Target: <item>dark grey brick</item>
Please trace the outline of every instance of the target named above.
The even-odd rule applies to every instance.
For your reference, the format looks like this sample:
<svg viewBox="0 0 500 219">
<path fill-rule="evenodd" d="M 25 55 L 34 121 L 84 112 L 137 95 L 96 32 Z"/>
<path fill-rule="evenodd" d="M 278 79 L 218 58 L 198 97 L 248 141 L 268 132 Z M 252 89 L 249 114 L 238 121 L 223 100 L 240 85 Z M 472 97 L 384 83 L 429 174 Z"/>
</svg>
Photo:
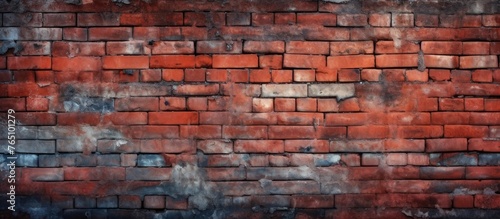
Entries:
<svg viewBox="0 0 500 219">
<path fill-rule="evenodd" d="M 97 165 L 100 166 L 120 166 L 120 155 L 118 154 L 113 154 L 109 155 L 98 155 L 97 158 Z"/>
<path fill-rule="evenodd" d="M 137 160 L 137 165 L 140 167 L 165 167 L 166 165 L 165 161 L 163 156 L 159 154 L 139 154 Z"/>
<path fill-rule="evenodd" d="M 77 198 L 76 196 L 74 200 L 75 204 L 75 208 L 96 208 L 96 199 L 91 197 L 78 196 Z"/>
<path fill-rule="evenodd" d="M 108 196 L 104 197 L 101 197 L 97 198 L 97 208 L 117 208 L 118 206 L 118 197 L 116 196 Z"/>
<path fill-rule="evenodd" d="M 479 154 L 479 165 L 492 165 L 496 166 L 500 165 L 500 153 L 492 153 L 490 154 Z"/>
<path fill-rule="evenodd" d="M 51 140 L 18 140 L 15 145 L 16 151 L 16 152 L 21 153 L 55 153 L 55 141 Z"/>
<path fill-rule="evenodd" d="M 17 157 L 16 166 L 25 167 L 37 167 L 38 165 L 38 155 L 32 154 L 17 154 Z"/>
<path fill-rule="evenodd" d="M 56 155 L 39 155 L 38 160 L 39 163 L 39 167 L 58 167 L 59 165 L 59 157 Z"/>
</svg>

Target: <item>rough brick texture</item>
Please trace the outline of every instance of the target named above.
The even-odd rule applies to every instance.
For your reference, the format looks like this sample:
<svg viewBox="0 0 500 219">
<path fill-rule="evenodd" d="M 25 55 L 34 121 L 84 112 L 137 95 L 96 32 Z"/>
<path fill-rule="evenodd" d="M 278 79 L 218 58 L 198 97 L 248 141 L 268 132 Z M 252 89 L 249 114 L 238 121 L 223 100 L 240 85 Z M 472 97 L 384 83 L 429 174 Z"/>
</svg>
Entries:
<svg viewBox="0 0 500 219">
<path fill-rule="evenodd" d="M 0 116 L 1 218 L 346 218 L 500 218 L 500 8 L 497 0 L 458 1 L 454 0 L 412 1 L 388 0 L 232 0 L 228 1 L 154 0 L 0 0 Z M 16 111 L 16 213 L 7 210 L 7 112 L 10 108 Z"/>
</svg>

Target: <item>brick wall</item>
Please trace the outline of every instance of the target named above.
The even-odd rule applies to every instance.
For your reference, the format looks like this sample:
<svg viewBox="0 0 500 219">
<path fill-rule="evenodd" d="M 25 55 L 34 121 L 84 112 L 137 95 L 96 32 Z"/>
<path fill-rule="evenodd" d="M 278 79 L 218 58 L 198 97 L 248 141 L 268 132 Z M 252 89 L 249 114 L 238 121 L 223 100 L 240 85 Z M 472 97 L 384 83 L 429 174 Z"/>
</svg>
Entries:
<svg viewBox="0 0 500 219">
<path fill-rule="evenodd" d="M 336 0 L 220 1 L 98 0 L 0 0 L 0 92 L 2 164 L 1 217 L 44 218 L 181 218 L 320 218 L 493 218 L 500 216 L 500 4 L 493 0 L 457 1 Z M 16 213 L 7 210 L 7 117 L 7 109 L 14 109 L 17 122 Z"/>
</svg>

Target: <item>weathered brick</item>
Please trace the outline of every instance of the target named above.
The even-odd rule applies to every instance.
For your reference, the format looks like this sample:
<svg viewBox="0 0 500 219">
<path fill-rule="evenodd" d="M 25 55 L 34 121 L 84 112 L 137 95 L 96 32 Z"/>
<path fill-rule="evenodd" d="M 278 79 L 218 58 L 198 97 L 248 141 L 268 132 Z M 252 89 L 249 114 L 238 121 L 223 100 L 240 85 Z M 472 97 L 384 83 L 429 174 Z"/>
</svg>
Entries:
<svg viewBox="0 0 500 219">
<path fill-rule="evenodd" d="M 236 140 L 234 144 L 234 151 L 236 152 L 257 153 L 283 153 L 284 151 L 284 141 L 280 140 Z"/>
<path fill-rule="evenodd" d="M 307 85 L 299 84 L 282 84 L 284 85 L 278 84 L 265 84 L 263 85 L 262 86 L 262 96 L 265 97 L 306 97 L 307 95 Z"/>
<path fill-rule="evenodd" d="M 310 97 L 331 97 L 335 96 L 337 99 L 337 101 L 354 96 L 355 91 L 354 84 L 312 84 L 308 86 L 308 92 Z"/>
</svg>

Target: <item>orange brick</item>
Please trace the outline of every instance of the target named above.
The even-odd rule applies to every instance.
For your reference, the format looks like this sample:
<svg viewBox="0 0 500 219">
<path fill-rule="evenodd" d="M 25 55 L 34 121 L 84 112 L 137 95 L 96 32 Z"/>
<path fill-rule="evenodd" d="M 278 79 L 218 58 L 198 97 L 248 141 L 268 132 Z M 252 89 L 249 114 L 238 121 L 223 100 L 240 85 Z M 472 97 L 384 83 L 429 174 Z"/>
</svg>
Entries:
<svg viewBox="0 0 500 219">
<path fill-rule="evenodd" d="M 317 55 L 301 55 L 289 54 L 285 54 L 284 57 L 284 62 L 283 66 L 285 67 L 294 68 L 316 68 L 325 67 L 326 65 L 326 61 L 325 56 Z"/>
<path fill-rule="evenodd" d="M 384 68 L 399 67 L 417 67 L 418 61 L 418 55 L 416 54 L 405 54 L 401 55 L 377 55 L 376 58 L 376 67 Z M 368 67 L 372 67 L 374 66 L 370 66 Z"/>
<path fill-rule="evenodd" d="M 375 67 L 375 59 L 373 55 L 353 55 L 351 56 L 329 56 L 328 59 L 328 67 L 331 68 L 371 68 Z"/>
<path fill-rule="evenodd" d="M 182 69 L 164 69 L 162 73 L 162 79 L 165 81 L 183 81 L 184 79 L 184 70 Z"/>
<path fill-rule="evenodd" d="M 253 68 L 258 67 L 258 59 L 257 55 L 253 54 L 247 54 L 249 55 L 244 54 L 246 55 L 214 55 L 213 58 L 213 64 L 212 64 L 214 68 Z"/>
<path fill-rule="evenodd" d="M 424 41 L 421 43 L 422 51 L 426 54 L 455 55 L 462 54 L 462 42 L 448 41 Z"/>
<path fill-rule="evenodd" d="M 293 73 L 294 81 L 297 82 L 311 82 L 315 81 L 315 71 L 313 70 L 294 70 L 294 75 Z"/>
<path fill-rule="evenodd" d="M 145 56 L 107 56 L 103 57 L 103 68 L 106 69 L 144 69 L 149 68 L 149 57 Z"/>
<path fill-rule="evenodd" d="M 195 56 L 193 55 L 159 55 L 155 56 L 151 56 L 150 61 L 150 66 L 148 67 L 155 68 L 194 68 L 195 66 Z"/>
<path fill-rule="evenodd" d="M 282 55 L 262 55 L 260 56 L 259 57 L 259 64 L 260 68 L 265 68 L 278 69 L 282 69 L 283 57 Z"/>
<path fill-rule="evenodd" d="M 8 57 L 7 58 L 7 68 L 12 70 L 25 69 L 50 69 L 52 66 L 51 58 L 47 56 L 30 56 L 16 57 L 10 56 Z"/>
</svg>

